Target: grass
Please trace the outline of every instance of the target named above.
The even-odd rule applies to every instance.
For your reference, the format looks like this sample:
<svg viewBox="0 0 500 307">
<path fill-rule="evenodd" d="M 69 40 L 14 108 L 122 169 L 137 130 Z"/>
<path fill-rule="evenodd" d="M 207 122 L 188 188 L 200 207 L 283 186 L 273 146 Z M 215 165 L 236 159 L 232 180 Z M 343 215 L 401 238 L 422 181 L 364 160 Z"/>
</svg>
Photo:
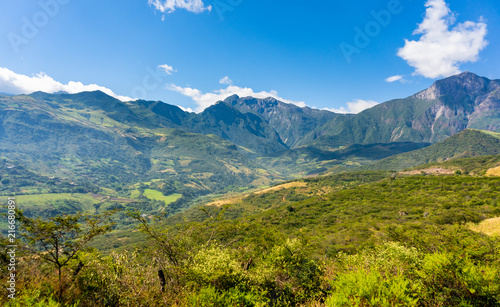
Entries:
<svg viewBox="0 0 500 307">
<path fill-rule="evenodd" d="M 132 190 L 131 193 L 130 197 L 136 199 L 134 198 L 138 198 L 140 195 L 140 191 L 138 190 Z"/>
<path fill-rule="evenodd" d="M 472 230 L 478 232 L 483 233 L 490 236 L 500 236 L 500 217 L 495 217 L 497 218 L 487 219 L 483 221 L 478 224 L 470 224 L 469 227 Z"/>
<path fill-rule="evenodd" d="M 68 193 L 61 193 L 59 194 L 44 194 L 26 195 L 16 196 L 17 203 L 21 209 L 28 208 L 32 206 L 38 206 L 36 207 L 46 206 L 50 206 L 52 201 L 63 200 L 74 200 L 80 202 L 83 206 L 86 211 L 92 212 L 94 211 L 93 204 L 97 201 L 89 194 L 82 194 L 76 193 L 72 194 Z M 9 197 L 6 196 L 0 196 L 0 202 L 5 203 Z"/>
<path fill-rule="evenodd" d="M 79 194 L 62 193 L 58 194 L 46 194 L 26 195 L 16 196 L 16 208 L 35 215 L 35 217 L 39 216 L 42 212 L 47 211 L 60 210 L 64 211 L 68 209 L 75 211 L 83 211 L 89 213 L 94 213 L 95 211 L 93 204 L 99 202 L 89 194 Z M 6 229 L 6 220 L 0 220 L 0 229 Z M 6 204 L 8 197 L 6 196 L 0 196 L 0 203 Z M 65 204 L 66 201 L 71 201 L 70 205 Z"/>
<path fill-rule="evenodd" d="M 154 190 L 150 189 L 146 189 L 144 192 L 144 196 L 152 200 L 161 201 L 163 201 L 166 205 L 173 202 L 182 197 L 182 195 L 180 194 L 173 194 L 166 196 L 164 196 L 161 192 Z"/>
<path fill-rule="evenodd" d="M 500 166 L 498 167 L 489 169 L 486 173 L 487 176 L 500 176 Z"/>
<path fill-rule="evenodd" d="M 500 133 L 489 131 L 484 130 L 470 129 L 472 130 L 479 131 L 492 136 L 498 138 L 500 138 Z"/>
</svg>

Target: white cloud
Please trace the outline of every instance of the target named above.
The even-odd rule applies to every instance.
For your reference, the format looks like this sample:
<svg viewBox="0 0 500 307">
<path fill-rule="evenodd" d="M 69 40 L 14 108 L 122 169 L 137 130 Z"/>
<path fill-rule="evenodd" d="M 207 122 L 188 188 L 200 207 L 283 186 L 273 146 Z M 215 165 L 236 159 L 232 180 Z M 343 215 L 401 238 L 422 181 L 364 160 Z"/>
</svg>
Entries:
<svg viewBox="0 0 500 307">
<path fill-rule="evenodd" d="M 356 101 L 350 102 L 347 103 L 347 108 L 345 107 L 340 107 L 339 109 L 331 108 L 325 108 L 322 110 L 327 110 L 332 112 L 344 114 L 356 114 L 375 106 L 379 104 L 379 103 L 374 101 L 357 99 Z"/>
<path fill-rule="evenodd" d="M 193 113 L 194 111 L 190 108 L 182 107 L 184 106 L 177 105 L 177 107 L 178 107 L 185 112 Z"/>
<path fill-rule="evenodd" d="M 173 68 L 173 67 L 166 64 L 162 65 L 160 65 L 157 67 L 163 70 L 163 71 L 169 75 L 172 75 L 173 72 L 177 72 L 178 71 Z"/>
<path fill-rule="evenodd" d="M 459 73 L 460 64 L 468 62 L 476 62 L 479 57 L 479 52 L 485 48 L 488 43 L 485 39 L 487 32 L 487 25 L 481 19 L 478 23 L 467 21 L 456 25 L 450 29 L 455 24 L 456 20 L 453 14 L 444 0 L 428 0 L 426 4 L 426 15 L 423 21 L 413 33 L 415 35 L 422 35 L 418 41 L 411 41 L 405 40 L 405 46 L 398 51 L 398 56 L 406 60 L 408 64 L 416 69 L 414 74 L 430 78 L 447 77 Z"/>
<path fill-rule="evenodd" d="M 403 81 L 403 77 L 400 75 L 394 75 L 396 76 L 392 76 L 386 79 L 385 80 L 385 81 L 390 83 L 398 81 Z"/>
<path fill-rule="evenodd" d="M 229 85 L 227 88 L 213 91 L 209 93 L 203 93 L 202 91 L 188 87 L 183 88 L 174 84 L 169 84 L 166 88 L 170 90 L 175 91 L 183 95 L 191 98 L 197 105 L 196 112 L 202 112 L 203 110 L 219 101 L 223 100 L 232 95 L 237 95 L 241 97 L 247 97 L 249 96 L 262 99 L 271 97 L 286 103 L 294 104 L 300 107 L 304 107 L 307 105 L 303 102 L 298 102 L 284 99 L 280 97 L 276 91 L 272 91 L 268 92 L 264 91 L 259 92 L 255 92 L 250 88 L 244 88 L 232 85 Z"/>
<path fill-rule="evenodd" d="M 16 73 L 6 68 L 0 67 L 0 92 L 5 92 L 15 94 L 29 94 L 37 91 L 41 91 L 51 93 L 62 91 L 72 94 L 87 91 L 95 91 L 99 90 L 109 95 L 122 101 L 129 101 L 134 100 L 132 98 L 118 95 L 109 89 L 95 84 L 85 85 L 80 82 L 71 81 L 67 84 L 63 84 L 53 79 L 53 78 L 42 72 L 31 77 Z"/>
<path fill-rule="evenodd" d="M 195 13 L 201 13 L 205 11 L 211 11 L 212 5 L 206 6 L 205 5 L 202 0 L 148 0 L 148 4 L 154 6 L 155 8 L 163 13 L 171 13 L 178 9 L 184 9 L 190 12 Z"/>
<path fill-rule="evenodd" d="M 221 84 L 231 85 L 234 82 L 227 76 L 223 78 L 218 82 Z"/>
</svg>

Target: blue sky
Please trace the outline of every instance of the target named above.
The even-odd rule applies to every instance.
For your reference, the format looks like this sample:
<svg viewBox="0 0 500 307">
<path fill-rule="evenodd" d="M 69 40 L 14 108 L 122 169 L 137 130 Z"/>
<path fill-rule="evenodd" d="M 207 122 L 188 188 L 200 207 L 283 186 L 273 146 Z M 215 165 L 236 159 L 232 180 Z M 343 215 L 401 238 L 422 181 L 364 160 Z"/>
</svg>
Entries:
<svg viewBox="0 0 500 307">
<path fill-rule="evenodd" d="M 27 93 L 35 90 L 72 92 L 101 89 L 124 100 L 130 97 L 157 100 L 198 111 L 231 94 L 276 97 L 295 104 L 346 112 L 357 112 L 376 103 L 408 96 L 428 87 L 437 79 L 463 71 L 469 71 L 493 79 L 500 79 L 500 3 L 496 0 L 433 0 L 333 1 L 189 0 L 84 0 L 18 0 L 1 2 L 0 15 L 0 92 Z"/>
</svg>

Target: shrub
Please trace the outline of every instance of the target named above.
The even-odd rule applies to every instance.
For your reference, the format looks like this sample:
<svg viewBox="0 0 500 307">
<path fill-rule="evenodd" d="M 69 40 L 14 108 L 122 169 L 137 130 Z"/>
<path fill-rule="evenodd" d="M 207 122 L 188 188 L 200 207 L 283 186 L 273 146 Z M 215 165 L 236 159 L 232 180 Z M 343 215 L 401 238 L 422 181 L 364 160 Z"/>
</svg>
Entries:
<svg viewBox="0 0 500 307">
<path fill-rule="evenodd" d="M 222 306 L 233 306 L 250 307 L 267 306 L 268 300 L 265 296 L 265 292 L 258 291 L 254 290 L 250 291 L 246 291 L 238 287 L 229 289 L 224 291 L 220 291 L 213 287 L 206 287 L 208 288 L 203 288 L 197 293 L 190 296 L 188 300 L 189 306 L 203 307 Z"/>
<path fill-rule="evenodd" d="M 332 283 L 333 293 L 326 301 L 326 306 L 385 306 L 389 307 L 398 306 L 417 306 L 418 299 L 414 293 L 418 291 L 418 286 L 414 284 L 402 274 L 396 274 L 382 273 L 377 270 L 365 270 L 361 269 L 340 274 Z"/>
<path fill-rule="evenodd" d="M 287 239 L 285 243 L 274 247 L 267 258 L 268 265 L 270 266 L 270 274 L 275 277 L 275 282 L 273 286 L 274 297 L 282 304 L 295 304 L 310 299 L 314 299 L 322 294 L 321 287 L 321 278 L 323 271 L 319 264 L 310 255 L 304 242 L 298 239 Z"/>
<path fill-rule="evenodd" d="M 426 291 L 422 295 L 424 300 L 431 306 L 499 306 L 500 302 L 500 286 L 499 269 L 490 266 L 480 265 L 476 265 L 467 257 L 461 257 L 455 254 L 445 253 L 427 254 L 424 261 L 423 267 L 418 274 Z"/>
<path fill-rule="evenodd" d="M 423 255 L 416 248 L 408 248 L 399 243 L 389 242 L 372 249 L 366 249 L 355 255 L 347 255 L 342 253 L 338 254 L 338 271 L 335 277 L 331 282 L 332 293 L 326 302 L 326 306 L 417 306 L 418 300 L 419 284 L 411 279 L 415 275 L 417 270 L 421 267 Z"/>
<path fill-rule="evenodd" d="M 39 290 L 35 290 L 24 293 L 16 298 L 15 300 L 11 300 L 4 305 L 6 307 L 23 307 L 27 306 L 34 307 L 60 307 L 64 306 L 52 298 L 54 297 L 45 298 Z M 78 306 L 78 302 L 71 305 L 64 305 L 65 306 L 75 307 Z"/>
<path fill-rule="evenodd" d="M 214 287 L 219 290 L 226 290 L 234 287 L 244 282 L 244 277 L 242 274 L 242 270 L 239 265 L 230 253 L 228 249 L 224 249 L 216 245 L 201 249 L 193 256 L 189 271 L 190 279 L 197 283 L 198 285 Z"/>
</svg>

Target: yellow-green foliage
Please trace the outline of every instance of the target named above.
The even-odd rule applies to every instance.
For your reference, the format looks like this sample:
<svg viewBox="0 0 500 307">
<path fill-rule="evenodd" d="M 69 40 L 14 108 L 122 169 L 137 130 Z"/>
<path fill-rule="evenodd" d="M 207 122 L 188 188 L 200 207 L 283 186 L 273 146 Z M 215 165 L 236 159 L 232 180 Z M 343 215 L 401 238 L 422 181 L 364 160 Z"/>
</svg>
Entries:
<svg viewBox="0 0 500 307">
<path fill-rule="evenodd" d="M 421 293 L 422 299 L 433 306 L 498 306 L 500 303 L 500 277 L 498 267 L 487 265 L 475 264 L 469 257 L 461 255 L 445 253 L 426 254 L 421 270 L 417 271 L 418 276 L 423 286 L 425 291 Z"/>
<path fill-rule="evenodd" d="M 92 204 L 96 202 L 95 198 L 93 198 L 90 194 L 74 193 L 73 194 L 67 193 L 58 193 L 56 194 L 47 194 L 25 195 L 16 196 L 16 200 L 20 203 L 22 203 L 24 209 L 46 207 L 50 207 L 54 201 L 63 200 L 68 200 L 75 201 L 81 204 L 81 208 L 85 211 L 93 212 L 93 208 Z M 0 202 L 6 202 L 7 197 L 5 196 L 0 197 Z"/>
<path fill-rule="evenodd" d="M 384 274 L 376 270 L 366 270 L 368 271 L 359 270 L 339 275 L 337 279 L 333 282 L 334 294 L 327 299 L 326 306 L 330 307 L 345 306 L 378 306 L 382 307 L 405 306 L 417 306 L 418 298 L 414 293 L 419 290 L 416 285 L 412 285 L 410 281 L 400 274 L 393 275 L 386 273 Z"/>
<path fill-rule="evenodd" d="M 409 277 L 413 276 L 422 263 L 422 254 L 414 248 L 408 248 L 398 243 L 390 242 L 371 250 L 364 250 L 357 254 L 351 255 L 340 253 L 338 257 L 338 272 L 332 282 L 333 293 L 326 302 L 326 306 L 416 306 L 419 300 L 417 294 L 420 288 L 419 284 L 411 281 Z"/>
<path fill-rule="evenodd" d="M 363 250 L 356 254 L 351 255 L 340 252 L 337 257 L 344 268 L 348 269 L 355 268 L 374 269 L 385 272 L 390 272 L 394 274 L 405 272 L 412 272 L 422 264 L 422 253 L 415 248 L 411 247 L 409 248 L 397 242 L 387 242 L 382 245 L 378 246 L 374 250 L 369 249 Z"/>
<path fill-rule="evenodd" d="M 42 297 L 41 290 L 35 290 L 33 291 L 24 293 L 9 301 L 2 306 L 7 307 L 28 307 L 26 306 L 33 307 L 61 307 L 66 306 L 73 307 L 77 307 L 79 303 L 78 302 L 71 305 L 65 305 L 56 301 L 52 297 L 46 298 Z"/>
<path fill-rule="evenodd" d="M 500 236 L 500 217 L 496 217 L 498 218 L 487 219 L 483 221 L 478 224 L 470 224 L 470 229 L 475 231 L 478 232 L 493 236 Z"/>
<path fill-rule="evenodd" d="M 180 194 L 173 194 L 168 196 L 164 196 L 161 192 L 154 190 L 150 189 L 146 189 L 144 192 L 144 196 L 152 200 L 162 201 L 166 204 L 172 203 L 178 199 L 183 196 Z"/>
<path fill-rule="evenodd" d="M 159 306 L 172 305 L 172 301 L 161 293 L 158 278 L 156 264 L 137 252 L 123 252 L 119 254 L 113 253 L 105 258 L 96 253 L 87 254 L 80 259 L 85 265 L 85 269 L 77 276 L 71 292 L 74 297 L 81 299 L 81 306 Z"/>
<path fill-rule="evenodd" d="M 216 245 L 203 248 L 195 253 L 192 259 L 192 263 L 189 267 L 190 274 L 192 275 L 193 280 L 195 280 L 201 285 L 207 285 L 216 287 L 218 289 L 227 289 L 235 287 L 241 282 L 243 282 L 243 277 L 240 266 L 235 259 L 233 255 L 230 254 L 230 250 L 221 248 L 222 247 Z"/>
<path fill-rule="evenodd" d="M 498 306 L 500 297 L 500 281 L 499 270 L 495 266 L 484 264 L 475 264 L 466 254 L 442 253 L 425 254 L 414 249 L 405 247 L 396 243 L 388 243 L 371 251 L 367 250 L 352 256 L 340 255 L 338 260 L 336 273 L 331 281 L 333 290 L 326 302 L 326 306 L 477 306 Z"/>
</svg>

